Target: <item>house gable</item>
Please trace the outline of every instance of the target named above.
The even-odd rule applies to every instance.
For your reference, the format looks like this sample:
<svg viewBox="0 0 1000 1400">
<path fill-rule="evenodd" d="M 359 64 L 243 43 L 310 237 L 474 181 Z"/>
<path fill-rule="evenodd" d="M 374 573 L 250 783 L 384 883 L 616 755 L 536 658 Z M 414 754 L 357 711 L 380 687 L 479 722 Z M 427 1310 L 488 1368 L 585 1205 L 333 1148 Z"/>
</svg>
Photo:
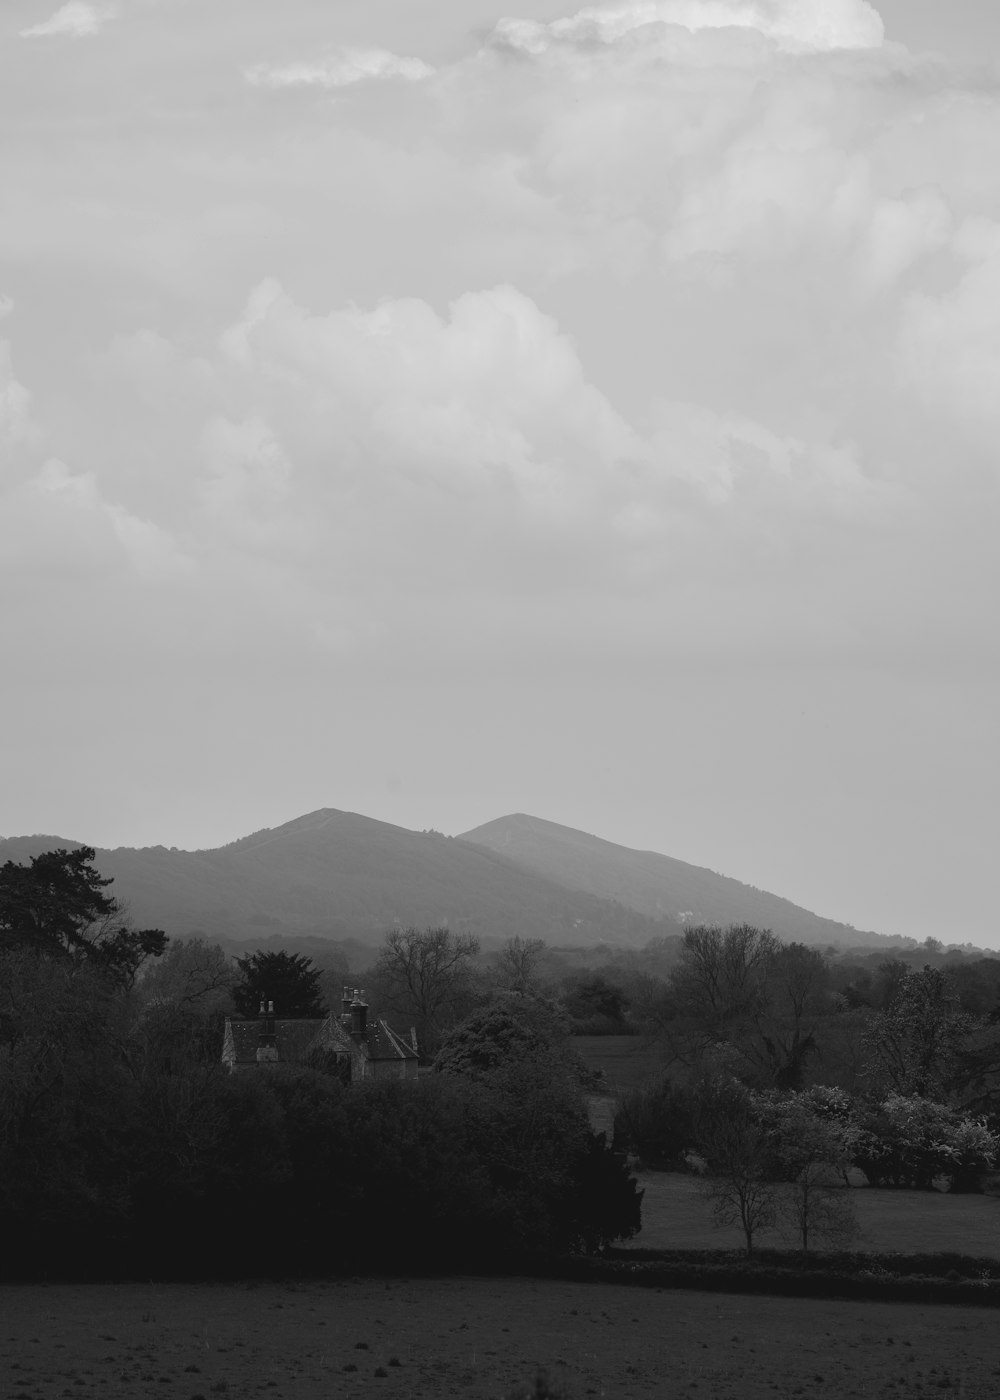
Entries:
<svg viewBox="0 0 1000 1400">
<path fill-rule="evenodd" d="M 366 1005 L 357 991 L 349 998 L 349 989 L 344 988 L 344 1010 L 339 1017 L 331 1014 L 322 1019 L 278 1019 L 270 1012 L 255 1020 L 226 1019 L 222 1059 L 231 1071 L 255 1069 L 268 1064 L 315 1064 L 341 1073 L 350 1080 L 417 1077 L 419 1058 L 415 1044 L 409 1044 L 380 1019 L 368 1019 Z"/>
</svg>

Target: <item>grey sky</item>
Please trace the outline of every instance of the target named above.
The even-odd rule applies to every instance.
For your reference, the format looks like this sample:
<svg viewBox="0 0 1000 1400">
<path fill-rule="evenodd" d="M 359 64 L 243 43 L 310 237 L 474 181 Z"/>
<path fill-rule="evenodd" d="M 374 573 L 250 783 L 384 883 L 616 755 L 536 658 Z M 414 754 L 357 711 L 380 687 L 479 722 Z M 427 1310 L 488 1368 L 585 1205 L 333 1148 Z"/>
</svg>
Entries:
<svg viewBox="0 0 1000 1400">
<path fill-rule="evenodd" d="M 104 844 L 213 845 L 325 804 L 450 833 L 519 809 L 724 871 L 866 929 L 1000 944 L 993 890 L 998 780 L 997 454 L 1000 419 L 1000 23 L 995 6 L 961 0 L 624 0 L 587 10 L 534 0 L 508 16 L 480 0 L 285 0 L 5 0 L 0 9 L 0 526 L 5 735 L 0 833 L 44 831 Z"/>
</svg>

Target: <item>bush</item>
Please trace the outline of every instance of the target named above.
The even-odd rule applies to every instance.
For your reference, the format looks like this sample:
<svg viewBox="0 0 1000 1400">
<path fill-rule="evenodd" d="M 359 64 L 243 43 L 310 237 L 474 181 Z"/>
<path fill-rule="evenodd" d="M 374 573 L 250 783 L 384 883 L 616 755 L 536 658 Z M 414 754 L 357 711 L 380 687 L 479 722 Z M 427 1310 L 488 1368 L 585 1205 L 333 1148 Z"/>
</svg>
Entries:
<svg viewBox="0 0 1000 1400">
<path fill-rule="evenodd" d="M 983 1121 L 969 1117 L 938 1103 L 913 1095 L 892 1094 L 862 1113 L 854 1161 L 873 1185 L 931 1190 L 937 1178 L 945 1177 L 953 1191 L 980 1190 L 981 1175 L 996 1163 L 1000 1142 Z"/>
<path fill-rule="evenodd" d="M 695 1143 L 694 1112 L 690 1092 L 665 1079 L 660 1085 L 650 1088 L 639 1088 L 624 1093 L 619 1100 L 614 1123 L 614 1138 L 616 1145 L 633 1153 L 646 1165 L 658 1169 L 684 1171 L 690 1169 L 685 1159 Z"/>
</svg>

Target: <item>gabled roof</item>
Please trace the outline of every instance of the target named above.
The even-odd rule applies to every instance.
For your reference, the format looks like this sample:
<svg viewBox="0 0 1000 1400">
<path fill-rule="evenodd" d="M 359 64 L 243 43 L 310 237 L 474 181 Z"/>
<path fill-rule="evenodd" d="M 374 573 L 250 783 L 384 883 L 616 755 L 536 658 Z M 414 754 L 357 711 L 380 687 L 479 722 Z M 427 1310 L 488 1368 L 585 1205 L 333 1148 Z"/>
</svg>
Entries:
<svg viewBox="0 0 1000 1400">
<path fill-rule="evenodd" d="M 368 1058 L 375 1060 L 396 1059 L 418 1059 L 418 1053 L 400 1037 L 381 1019 L 369 1023 L 366 1029 L 366 1047 Z"/>
<path fill-rule="evenodd" d="M 325 1018 L 273 1020 L 278 1062 L 295 1063 L 305 1061 L 312 1049 L 333 1043 L 344 1050 L 374 1061 L 419 1059 L 418 1053 L 383 1021 L 375 1019 L 368 1022 L 363 1036 L 353 1036 L 337 1017 L 331 1015 Z M 227 1019 L 224 1059 L 231 1043 L 235 1064 L 256 1063 L 262 1025 L 260 1019 L 246 1020 Z"/>
<path fill-rule="evenodd" d="M 274 1020 L 274 1031 L 279 1061 L 296 1062 L 306 1059 L 313 1044 L 318 1038 L 326 1018 L 304 1019 Z M 241 1021 L 233 1019 L 227 1021 L 227 1034 L 231 1033 L 236 1064 L 256 1062 L 262 1023 L 258 1019 Z"/>
</svg>

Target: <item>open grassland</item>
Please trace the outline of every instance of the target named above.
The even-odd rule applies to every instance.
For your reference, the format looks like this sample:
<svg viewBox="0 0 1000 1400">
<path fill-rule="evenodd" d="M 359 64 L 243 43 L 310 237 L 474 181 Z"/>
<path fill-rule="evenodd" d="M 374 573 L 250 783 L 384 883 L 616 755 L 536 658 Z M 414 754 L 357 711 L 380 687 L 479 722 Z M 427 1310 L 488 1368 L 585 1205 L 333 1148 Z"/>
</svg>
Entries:
<svg viewBox="0 0 1000 1400">
<path fill-rule="evenodd" d="M 933 1253 L 944 1252 L 1000 1259 L 1000 1197 L 853 1187 L 849 1190 L 861 1231 L 855 1248 L 871 1252 Z M 713 1225 L 710 1206 L 703 1196 L 699 1179 L 685 1175 L 651 1172 L 638 1174 L 644 1193 L 642 1209 L 643 1228 L 631 1245 L 661 1249 L 734 1249 L 743 1247 L 742 1233 L 737 1229 L 719 1229 Z M 760 1246 L 781 1247 L 796 1244 L 774 1232 L 762 1232 L 757 1239 Z"/>
<path fill-rule="evenodd" d="M 573 1036 L 572 1045 L 590 1069 L 604 1071 L 606 1090 L 616 1093 L 640 1087 L 661 1075 L 664 1070 L 663 1050 L 647 1036 Z"/>
<path fill-rule="evenodd" d="M 630 1400 L 765 1400 L 793 1396 L 910 1400 L 925 1396 L 994 1400 L 1000 1392 L 1000 1357 L 994 1313 L 961 1308 L 718 1295 L 524 1279 L 457 1278 L 424 1280 L 376 1279 L 247 1284 L 22 1286 L 0 1288 L 0 1394 L 7 1400 L 60 1400 L 64 1397 L 118 1396 L 125 1400 L 206 1400 L 272 1396 L 279 1400 L 430 1399 L 497 1400 L 532 1380 L 539 1366 L 574 1400 L 594 1395 Z"/>
</svg>

